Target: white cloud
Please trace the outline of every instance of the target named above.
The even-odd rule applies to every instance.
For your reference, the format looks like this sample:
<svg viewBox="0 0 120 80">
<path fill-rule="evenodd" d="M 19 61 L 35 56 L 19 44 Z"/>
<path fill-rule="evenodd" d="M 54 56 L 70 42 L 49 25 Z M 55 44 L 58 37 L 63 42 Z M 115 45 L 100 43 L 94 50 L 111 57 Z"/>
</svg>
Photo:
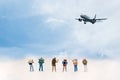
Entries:
<svg viewBox="0 0 120 80">
<path fill-rule="evenodd" d="M 35 15 L 39 15 L 45 17 L 45 24 L 50 24 L 50 28 L 53 30 L 60 29 L 58 26 L 64 27 L 60 25 L 62 24 L 68 27 L 65 28 L 67 28 L 69 27 L 68 33 L 66 37 L 69 40 L 66 40 L 62 45 L 60 44 L 56 46 L 60 46 L 58 50 L 62 49 L 60 48 L 65 48 L 71 50 L 71 53 L 77 55 L 80 52 L 85 52 L 85 50 L 87 50 L 93 53 L 99 52 L 100 49 L 103 55 L 104 54 L 109 55 L 112 57 L 114 54 L 115 52 L 119 57 L 120 39 L 120 35 L 119 37 L 120 31 L 119 31 L 120 29 L 119 24 L 120 26 L 119 19 L 120 14 L 119 7 L 120 1 L 116 0 L 110 0 L 112 1 L 106 0 L 97 1 L 95 0 L 56 0 L 48 0 L 44 1 L 40 0 L 35 0 L 33 3 L 31 11 L 28 13 L 27 14 Z M 97 23 L 93 25 L 89 23 L 88 23 L 85 25 L 82 23 L 75 21 L 74 18 L 79 17 L 80 13 L 88 15 L 91 17 L 95 15 L 93 14 L 97 14 L 97 18 L 106 17 L 109 19 L 100 23 Z M 62 33 L 64 37 L 64 32 L 63 34 L 61 30 L 61 35 Z M 78 52 L 78 53 L 74 53 L 74 52 Z M 57 48 L 55 47 L 54 47 L 55 49 Z M 81 48 L 80 50 L 78 49 Z M 113 56 L 116 57 L 118 56 Z"/>
<path fill-rule="evenodd" d="M 45 23 L 46 24 L 48 24 L 49 25 L 52 30 L 52 31 L 56 31 L 55 30 L 60 28 L 59 24 L 60 25 L 65 23 L 65 21 L 64 20 L 55 18 L 48 18 Z M 50 26 L 50 25 L 51 25 L 52 26 Z"/>
<path fill-rule="evenodd" d="M 59 19 L 53 18 L 48 18 L 46 22 L 47 23 L 64 23 L 64 21 Z"/>
<path fill-rule="evenodd" d="M 118 18 L 120 15 L 117 13 L 120 13 L 119 8 L 119 6 L 120 2 L 117 0 L 113 1 L 115 0 L 110 1 L 108 0 L 104 1 L 88 0 L 76 1 L 78 0 L 65 0 L 67 1 L 61 0 L 56 1 L 54 0 L 45 2 L 36 0 L 34 4 L 34 8 L 38 8 L 35 10 L 41 14 L 42 12 L 43 14 L 41 15 L 45 15 L 49 17 L 53 17 L 47 20 L 47 22 L 52 23 L 52 22 L 56 24 L 59 22 L 62 24 L 61 22 L 64 21 L 67 23 L 70 28 L 71 26 L 70 34 L 68 31 L 69 35 L 65 37 L 68 37 L 68 43 L 66 47 L 67 49 L 70 48 L 71 50 L 71 46 L 78 48 L 81 46 L 85 48 L 82 50 L 87 50 L 93 53 L 95 53 L 99 52 L 100 49 L 102 54 L 108 55 L 112 57 L 115 52 L 116 52 L 116 54 L 120 56 L 119 53 L 119 48 L 120 38 L 119 33 L 120 35 L 119 28 L 119 22 Z M 93 14 L 97 14 L 97 18 L 107 17 L 109 19 L 100 23 L 97 23 L 93 25 L 89 23 L 88 22 L 85 26 L 83 23 L 75 22 L 74 18 L 79 16 L 81 13 L 84 14 L 88 15 L 91 17 L 95 15 Z M 73 52 L 76 52 L 74 48 L 72 48 Z M 38 5 L 35 5 L 36 3 Z M 116 51 L 117 48 L 117 53 Z M 58 19 L 60 20 L 57 20 Z M 77 46 L 79 47 L 76 47 Z"/>
</svg>

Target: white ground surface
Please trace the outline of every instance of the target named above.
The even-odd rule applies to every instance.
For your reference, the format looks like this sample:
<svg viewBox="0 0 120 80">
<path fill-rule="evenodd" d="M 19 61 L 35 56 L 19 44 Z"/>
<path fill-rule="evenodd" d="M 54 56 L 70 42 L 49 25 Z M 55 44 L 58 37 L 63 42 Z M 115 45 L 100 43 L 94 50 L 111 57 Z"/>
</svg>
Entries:
<svg viewBox="0 0 120 80">
<path fill-rule="evenodd" d="M 51 59 L 46 58 L 45 60 L 44 67 L 44 72 L 39 72 L 38 69 L 38 58 L 33 58 L 35 63 L 34 62 L 34 67 L 35 71 L 33 72 L 29 72 L 29 65 L 27 64 L 27 60 L 29 59 L 25 58 L 27 59 L 17 60 L 1 60 L 0 63 L 0 80 L 120 80 L 120 63 L 119 61 L 111 60 L 89 60 L 88 64 L 87 68 L 88 66 L 88 71 L 86 72 L 84 72 L 84 68 L 82 64 L 80 59 L 79 58 L 79 63 L 78 67 L 79 71 L 78 72 L 74 72 L 73 69 L 72 59 L 69 59 L 68 62 L 68 67 L 67 65 L 68 71 L 66 72 L 62 72 L 62 67 L 61 62 L 62 64 L 62 59 L 59 59 L 59 62 L 57 64 L 57 72 L 51 72 Z"/>
</svg>

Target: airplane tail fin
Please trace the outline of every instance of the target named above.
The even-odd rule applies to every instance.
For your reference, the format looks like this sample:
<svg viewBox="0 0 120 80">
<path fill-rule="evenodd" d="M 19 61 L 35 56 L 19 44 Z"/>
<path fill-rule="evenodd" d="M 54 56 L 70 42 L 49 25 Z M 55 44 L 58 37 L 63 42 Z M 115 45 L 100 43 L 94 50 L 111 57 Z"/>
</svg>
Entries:
<svg viewBox="0 0 120 80">
<path fill-rule="evenodd" d="M 91 22 L 92 22 L 93 25 L 96 21 L 96 13 L 95 15 Z"/>
<path fill-rule="evenodd" d="M 93 19 L 96 19 L 96 13 L 94 17 Z"/>
</svg>

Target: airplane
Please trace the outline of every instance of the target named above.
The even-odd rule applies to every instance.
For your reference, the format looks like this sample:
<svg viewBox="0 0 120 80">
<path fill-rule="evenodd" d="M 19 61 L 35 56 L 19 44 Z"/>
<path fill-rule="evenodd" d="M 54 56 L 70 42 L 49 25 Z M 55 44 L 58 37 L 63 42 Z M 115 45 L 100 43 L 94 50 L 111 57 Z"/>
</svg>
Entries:
<svg viewBox="0 0 120 80">
<path fill-rule="evenodd" d="M 88 22 L 89 22 L 93 24 L 97 22 L 98 21 L 106 20 L 107 18 L 96 19 L 96 13 L 94 17 L 92 20 L 89 16 L 85 15 L 80 15 L 81 18 L 74 18 L 77 20 L 81 22 L 83 21 L 85 25 L 87 21 Z"/>
</svg>

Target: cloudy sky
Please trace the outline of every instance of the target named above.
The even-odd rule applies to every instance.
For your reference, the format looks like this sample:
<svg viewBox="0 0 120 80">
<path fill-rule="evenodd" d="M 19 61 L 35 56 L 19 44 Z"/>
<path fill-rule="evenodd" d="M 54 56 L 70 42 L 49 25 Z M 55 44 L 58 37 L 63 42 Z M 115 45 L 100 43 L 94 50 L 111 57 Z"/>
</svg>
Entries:
<svg viewBox="0 0 120 80">
<path fill-rule="evenodd" d="M 120 56 L 119 51 L 120 53 L 120 29 L 119 25 L 120 25 L 119 19 L 120 13 L 120 1 L 118 0 L 8 0 L 0 0 L 0 56 L 3 57 L 23 58 L 23 57 L 31 55 L 47 56 L 62 55 L 79 57 L 100 58 L 119 58 Z M 108 18 L 108 20 L 94 24 L 88 23 L 85 26 L 84 24 L 77 21 L 74 19 L 80 16 L 80 14 L 85 14 L 93 18 L 96 13 L 98 19 L 99 18 Z"/>
</svg>

